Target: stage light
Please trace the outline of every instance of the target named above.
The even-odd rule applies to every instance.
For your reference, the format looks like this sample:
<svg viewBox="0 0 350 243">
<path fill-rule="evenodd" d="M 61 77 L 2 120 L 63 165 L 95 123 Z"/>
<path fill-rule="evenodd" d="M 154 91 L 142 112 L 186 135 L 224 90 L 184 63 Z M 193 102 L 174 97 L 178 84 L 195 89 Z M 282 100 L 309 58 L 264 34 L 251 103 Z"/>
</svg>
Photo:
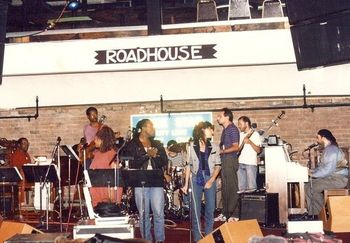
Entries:
<svg viewBox="0 0 350 243">
<path fill-rule="evenodd" d="M 80 1 L 78 0 L 70 0 L 67 6 L 67 9 L 73 11 L 77 10 L 80 6 Z"/>
</svg>

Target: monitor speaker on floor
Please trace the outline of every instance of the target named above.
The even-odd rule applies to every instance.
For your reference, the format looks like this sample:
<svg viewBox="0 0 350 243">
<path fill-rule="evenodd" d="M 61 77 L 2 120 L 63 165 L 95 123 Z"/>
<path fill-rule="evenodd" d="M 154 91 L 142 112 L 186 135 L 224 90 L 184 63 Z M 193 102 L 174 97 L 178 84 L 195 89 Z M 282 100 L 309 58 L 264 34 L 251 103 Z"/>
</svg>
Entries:
<svg viewBox="0 0 350 243">
<path fill-rule="evenodd" d="M 253 236 L 263 236 L 261 230 L 257 221 L 255 220 L 243 220 L 245 221 L 231 222 L 227 222 L 222 225 L 216 229 L 208 235 L 202 239 L 197 242 L 200 243 L 208 243 L 235 242 L 239 243 L 248 242 L 248 239 Z"/>
<path fill-rule="evenodd" d="M 18 234 L 30 234 L 35 231 L 38 233 L 42 233 L 42 232 L 31 226 L 27 224 L 23 223 L 7 221 L 3 221 L 0 226 L 0 242 L 3 242 Z"/>
<path fill-rule="evenodd" d="M 278 193 L 253 193 L 249 194 L 242 194 L 240 197 L 240 220 L 251 219 L 256 219 L 260 223 L 271 226 L 279 224 L 279 210 L 278 197 Z"/>
</svg>

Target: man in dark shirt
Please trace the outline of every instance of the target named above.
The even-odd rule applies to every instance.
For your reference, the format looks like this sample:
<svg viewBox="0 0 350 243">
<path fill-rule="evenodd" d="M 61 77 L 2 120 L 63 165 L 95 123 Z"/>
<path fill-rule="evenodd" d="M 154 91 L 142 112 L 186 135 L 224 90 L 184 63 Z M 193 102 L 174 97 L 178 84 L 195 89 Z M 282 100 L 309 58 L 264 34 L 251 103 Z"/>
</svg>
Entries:
<svg viewBox="0 0 350 243">
<path fill-rule="evenodd" d="M 239 144 L 240 134 L 238 129 L 233 123 L 233 115 L 231 111 L 227 108 L 223 108 L 219 114 L 217 118 L 218 123 L 223 127 L 222 136 L 221 134 L 220 150 L 222 165 L 221 173 L 222 185 L 222 193 L 223 205 L 222 214 L 214 220 L 219 221 L 235 221 L 236 219 L 233 214 L 238 204 L 238 183 L 237 172 L 239 167 L 237 153 L 239 149 Z"/>
<path fill-rule="evenodd" d="M 133 157 L 129 165 L 131 169 L 152 170 L 158 169 L 164 171 L 166 169 L 168 161 L 166 153 L 164 148 L 160 142 L 153 139 L 155 135 L 155 130 L 152 122 L 148 119 L 143 119 L 137 123 L 135 133 L 132 140 L 126 144 L 125 148 L 120 153 L 124 156 Z M 154 234 L 156 242 L 162 242 L 165 240 L 164 219 L 164 196 L 163 187 L 144 187 L 145 215 L 145 220 L 143 220 L 142 207 L 142 187 L 135 187 L 135 199 L 140 216 L 140 224 L 141 234 L 143 238 L 152 241 L 150 215 L 150 207 L 152 207 L 154 226 Z M 142 226 L 144 222 L 146 226 Z"/>
</svg>

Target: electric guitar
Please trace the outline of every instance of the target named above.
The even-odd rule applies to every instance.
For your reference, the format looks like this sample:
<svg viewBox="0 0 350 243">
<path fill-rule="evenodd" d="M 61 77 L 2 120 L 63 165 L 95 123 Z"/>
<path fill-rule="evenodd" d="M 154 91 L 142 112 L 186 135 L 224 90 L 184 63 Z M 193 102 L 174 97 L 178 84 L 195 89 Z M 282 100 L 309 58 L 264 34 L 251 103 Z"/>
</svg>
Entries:
<svg viewBox="0 0 350 243">
<path fill-rule="evenodd" d="M 251 130 L 245 137 L 239 147 L 239 149 L 237 153 L 238 158 L 240 156 L 243 149 L 245 145 L 245 138 L 248 138 L 249 139 L 253 134 L 255 130 L 253 129 L 251 129 Z"/>
</svg>

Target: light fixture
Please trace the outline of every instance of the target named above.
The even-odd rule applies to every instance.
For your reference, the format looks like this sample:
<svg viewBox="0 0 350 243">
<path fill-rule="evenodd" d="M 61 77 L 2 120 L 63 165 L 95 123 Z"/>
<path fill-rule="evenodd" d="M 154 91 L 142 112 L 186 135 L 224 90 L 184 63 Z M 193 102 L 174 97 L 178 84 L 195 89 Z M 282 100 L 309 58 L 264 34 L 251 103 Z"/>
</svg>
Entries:
<svg viewBox="0 0 350 243">
<path fill-rule="evenodd" d="M 80 6 L 80 1 L 78 0 L 69 0 L 68 4 L 67 5 L 67 9 L 73 11 L 77 10 Z"/>
</svg>

